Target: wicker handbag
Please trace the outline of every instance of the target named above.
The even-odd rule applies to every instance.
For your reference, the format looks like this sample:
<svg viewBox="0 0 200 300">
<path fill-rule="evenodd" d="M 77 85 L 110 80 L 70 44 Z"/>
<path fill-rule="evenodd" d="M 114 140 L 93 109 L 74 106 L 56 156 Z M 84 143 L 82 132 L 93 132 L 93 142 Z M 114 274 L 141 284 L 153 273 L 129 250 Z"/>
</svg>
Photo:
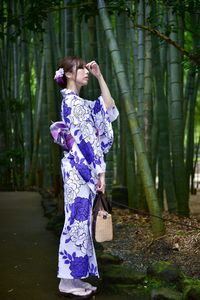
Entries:
<svg viewBox="0 0 200 300">
<path fill-rule="evenodd" d="M 112 222 L 111 207 L 108 201 L 106 200 L 105 196 L 102 192 L 98 192 L 95 199 L 93 209 L 93 234 L 96 241 L 99 242 L 111 241 L 113 238 L 113 227 Z"/>
</svg>

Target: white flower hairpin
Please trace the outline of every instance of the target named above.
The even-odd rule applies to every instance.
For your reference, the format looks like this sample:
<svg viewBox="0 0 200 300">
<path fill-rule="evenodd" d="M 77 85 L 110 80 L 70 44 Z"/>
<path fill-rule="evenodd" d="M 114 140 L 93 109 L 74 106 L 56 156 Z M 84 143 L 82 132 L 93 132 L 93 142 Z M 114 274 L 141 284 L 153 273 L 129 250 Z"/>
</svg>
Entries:
<svg viewBox="0 0 200 300">
<path fill-rule="evenodd" d="M 54 78 L 54 79 L 58 79 L 63 77 L 64 73 L 64 69 L 63 68 L 59 68 L 56 72 Z"/>
</svg>

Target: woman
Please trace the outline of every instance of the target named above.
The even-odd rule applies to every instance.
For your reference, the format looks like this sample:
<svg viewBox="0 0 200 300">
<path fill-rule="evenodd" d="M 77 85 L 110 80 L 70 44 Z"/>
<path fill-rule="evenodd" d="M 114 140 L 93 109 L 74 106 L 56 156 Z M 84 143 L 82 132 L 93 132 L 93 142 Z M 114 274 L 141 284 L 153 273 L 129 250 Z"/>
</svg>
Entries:
<svg viewBox="0 0 200 300">
<path fill-rule="evenodd" d="M 113 141 L 113 133 L 111 123 L 118 117 L 118 112 L 102 74 L 98 65 L 94 60 L 86 64 L 83 60 L 77 57 L 65 57 L 61 62 L 54 78 L 63 89 L 61 90 L 62 98 L 61 112 L 62 122 L 56 122 L 51 125 L 50 129 L 56 143 L 60 144 L 64 149 L 64 156 L 61 162 L 61 166 L 64 185 L 65 217 L 65 222 L 61 236 L 59 250 L 58 278 L 60 278 L 59 291 L 65 294 L 72 294 L 78 296 L 88 296 L 97 289 L 90 284 L 81 280 L 90 276 L 95 276 L 99 277 L 97 262 L 92 237 L 92 208 L 94 199 L 97 191 L 105 192 L 105 170 L 104 153 L 108 153 Z M 101 91 L 101 95 L 96 101 L 89 101 L 82 98 L 79 95 L 82 86 L 86 86 L 89 79 L 89 73 L 95 76 L 98 80 Z"/>
</svg>

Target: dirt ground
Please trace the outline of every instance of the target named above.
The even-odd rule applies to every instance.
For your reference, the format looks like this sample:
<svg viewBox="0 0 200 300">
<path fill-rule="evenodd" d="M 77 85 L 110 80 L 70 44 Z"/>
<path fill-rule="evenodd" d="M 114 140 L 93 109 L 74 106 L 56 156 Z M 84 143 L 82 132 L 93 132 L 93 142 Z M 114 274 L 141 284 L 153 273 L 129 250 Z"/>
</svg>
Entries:
<svg viewBox="0 0 200 300">
<path fill-rule="evenodd" d="M 190 210 L 191 214 L 190 218 L 180 217 L 166 213 L 163 216 L 166 229 L 166 233 L 165 236 L 153 241 L 150 225 L 149 217 L 136 214 L 128 209 L 113 208 L 114 234 L 114 238 L 112 242 L 104 243 L 104 252 L 120 256 L 125 262 L 125 264 L 131 264 L 134 269 L 144 271 L 155 261 L 162 260 L 168 260 L 176 263 L 185 274 L 193 277 L 200 278 L 200 191 L 197 195 L 191 196 L 190 203 Z"/>
</svg>

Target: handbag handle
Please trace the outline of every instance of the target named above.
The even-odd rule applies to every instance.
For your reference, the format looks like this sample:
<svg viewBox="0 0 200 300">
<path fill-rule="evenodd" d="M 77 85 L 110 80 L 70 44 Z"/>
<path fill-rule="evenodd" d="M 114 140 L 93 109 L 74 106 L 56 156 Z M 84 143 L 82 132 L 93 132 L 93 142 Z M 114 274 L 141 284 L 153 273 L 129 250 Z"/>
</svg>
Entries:
<svg viewBox="0 0 200 300">
<path fill-rule="evenodd" d="M 104 195 L 101 191 L 100 194 L 100 196 L 101 204 L 105 211 L 108 211 L 106 212 L 111 213 L 111 206 L 107 199 L 106 200 L 105 193 Z"/>
<path fill-rule="evenodd" d="M 94 204 L 94 214 L 97 214 L 100 209 L 102 208 L 109 213 L 111 213 L 112 210 L 111 207 L 110 203 L 106 200 L 105 196 L 106 195 L 101 192 L 98 192 L 95 199 Z"/>
</svg>

